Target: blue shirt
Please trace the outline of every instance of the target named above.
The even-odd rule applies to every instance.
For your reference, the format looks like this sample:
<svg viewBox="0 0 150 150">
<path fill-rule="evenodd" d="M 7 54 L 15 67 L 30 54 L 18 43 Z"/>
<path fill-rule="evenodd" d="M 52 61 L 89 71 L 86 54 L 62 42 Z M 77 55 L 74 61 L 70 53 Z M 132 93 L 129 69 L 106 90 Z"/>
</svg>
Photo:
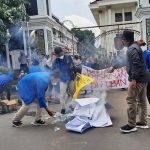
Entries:
<svg viewBox="0 0 150 150">
<path fill-rule="evenodd" d="M 0 90 L 1 90 L 4 84 L 8 82 L 11 82 L 13 80 L 13 76 L 12 72 L 8 72 L 8 74 L 1 74 L 0 77 Z"/>
<path fill-rule="evenodd" d="M 65 65 L 65 63 L 63 59 L 59 59 L 59 69 L 61 70 L 62 74 L 61 80 L 59 81 L 63 82 L 70 81 L 72 80 Z"/>
<path fill-rule="evenodd" d="M 27 105 L 31 104 L 37 97 L 38 99 L 38 101 L 40 108 L 44 108 L 47 107 L 45 99 L 45 93 L 50 82 L 50 73 L 44 72 L 35 72 L 37 73 L 32 73 L 27 75 L 19 81 L 18 86 L 17 84 L 19 94 L 21 98 L 24 102 Z"/>
<path fill-rule="evenodd" d="M 43 67 L 39 65 L 32 65 L 34 66 L 30 66 L 29 69 L 29 73 L 42 72 L 46 72 L 44 68 L 45 67 Z"/>
<path fill-rule="evenodd" d="M 145 50 L 144 53 L 144 57 L 146 65 L 146 66 L 150 73 L 150 51 L 149 50 Z"/>
</svg>

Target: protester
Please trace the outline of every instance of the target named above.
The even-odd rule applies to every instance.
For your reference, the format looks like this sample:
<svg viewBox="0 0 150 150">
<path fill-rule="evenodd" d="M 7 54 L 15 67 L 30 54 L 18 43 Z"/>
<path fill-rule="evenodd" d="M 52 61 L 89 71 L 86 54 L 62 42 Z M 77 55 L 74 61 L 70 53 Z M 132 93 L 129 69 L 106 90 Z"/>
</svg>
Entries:
<svg viewBox="0 0 150 150">
<path fill-rule="evenodd" d="M 5 100 L 5 96 L 3 94 L 5 91 L 7 94 L 7 99 L 10 100 L 11 96 L 11 90 L 12 86 L 11 83 L 13 79 L 13 76 L 12 72 L 8 72 L 8 74 L 0 74 L 0 98 L 1 100 Z"/>
<path fill-rule="evenodd" d="M 37 110 L 35 118 L 35 121 L 33 125 L 47 125 L 45 121 L 41 120 L 42 114 L 42 109 L 40 108 L 45 108 L 45 109 L 50 116 L 54 116 L 54 112 L 47 107 L 45 97 L 45 93 L 48 87 L 49 83 L 49 82 L 56 83 L 58 82 L 61 77 L 61 73 L 60 70 L 56 69 L 58 70 L 54 70 L 51 74 L 46 72 L 42 72 L 32 73 L 27 75 L 19 82 L 17 86 L 19 94 L 22 100 L 22 106 L 19 110 L 15 115 L 12 122 L 12 125 L 16 127 L 22 127 L 23 125 L 22 121 L 21 120 L 25 115 L 29 109 L 30 108 L 30 104 L 34 102 L 36 98 L 38 99 Z"/>
<path fill-rule="evenodd" d="M 46 72 L 46 71 L 43 66 L 40 66 L 39 63 L 39 59 L 38 58 L 34 58 L 32 64 L 29 68 L 29 73 L 40 72 Z"/>
<path fill-rule="evenodd" d="M 54 85 L 50 82 L 48 89 L 49 98 L 49 102 L 52 102 L 52 92 L 54 88 L 54 95 L 55 101 L 54 99 L 55 103 L 56 104 L 60 104 L 60 82 L 59 82 L 55 85 Z M 46 68 L 47 72 L 51 72 L 52 70 L 52 64 L 55 59 L 56 59 L 55 52 L 51 52 L 49 59 L 47 60 L 45 68 Z"/>
<path fill-rule="evenodd" d="M 18 77 L 19 81 L 25 76 L 28 74 L 23 71 L 25 70 L 21 70 L 19 76 Z"/>
<path fill-rule="evenodd" d="M 76 68 L 77 72 L 81 73 L 82 65 L 82 64 L 81 60 L 80 60 L 78 55 L 75 55 L 73 61 Z"/>
<path fill-rule="evenodd" d="M 126 101 L 127 99 L 128 109 L 127 111 L 128 115 L 128 121 L 127 125 L 121 127 L 120 130 L 124 132 L 130 132 L 135 131 L 138 129 L 135 127 L 145 128 L 149 128 L 147 124 L 146 115 L 147 117 L 147 111 L 146 94 L 146 90 L 147 84 L 150 80 L 150 75 L 147 69 L 145 64 L 142 50 L 139 45 L 135 42 L 134 41 L 134 32 L 126 30 L 123 33 L 122 37 L 122 41 L 124 45 L 124 46 L 128 47 L 128 49 L 126 54 L 126 58 L 118 63 L 117 63 L 112 67 L 108 69 L 110 73 L 114 71 L 114 69 L 120 68 L 126 65 L 127 72 L 129 76 L 129 85 L 127 95 Z M 136 99 L 138 98 L 139 116 L 139 122 L 136 123 L 137 103 Z"/>
<path fill-rule="evenodd" d="M 40 57 L 39 58 L 40 66 L 41 66 L 45 67 L 47 59 L 48 58 L 46 58 L 44 53 L 41 53 Z"/>
<path fill-rule="evenodd" d="M 150 73 L 150 51 L 148 50 L 143 49 L 146 44 L 143 40 L 142 41 L 141 39 L 137 41 L 137 44 L 139 44 L 144 52 L 143 51 L 144 55 L 144 59 L 145 59 L 146 66 Z M 147 86 L 147 98 L 150 105 L 150 81 Z M 148 115 L 147 118 L 150 118 L 150 115 Z"/>
<path fill-rule="evenodd" d="M 20 50 L 20 57 L 19 55 L 18 60 L 20 64 L 20 71 L 23 70 L 24 70 L 25 73 L 28 73 L 28 57 L 25 55 L 23 50 Z"/>
<path fill-rule="evenodd" d="M 76 73 L 76 70 L 72 59 L 71 56 L 67 55 L 64 55 L 64 53 L 61 47 L 56 47 L 54 50 L 57 58 L 54 60 L 53 65 L 53 70 L 56 69 L 60 69 L 62 73 L 62 76 L 60 82 L 60 97 L 61 109 L 61 113 L 64 114 L 65 114 L 66 110 L 65 109 L 67 108 L 65 108 L 68 103 L 72 100 L 72 97 L 74 93 L 75 89 L 74 81 Z M 66 98 L 67 93 L 67 89 L 68 87 L 71 95 L 71 96 Z"/>
</svg>

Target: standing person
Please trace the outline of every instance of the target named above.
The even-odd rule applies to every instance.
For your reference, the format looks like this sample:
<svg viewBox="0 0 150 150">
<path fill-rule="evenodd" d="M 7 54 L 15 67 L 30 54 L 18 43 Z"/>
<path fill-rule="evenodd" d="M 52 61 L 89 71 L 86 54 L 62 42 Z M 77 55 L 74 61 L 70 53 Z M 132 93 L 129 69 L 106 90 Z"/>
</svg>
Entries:
<svg viewBox="0 0 150 150">
<path fill-rule="evenodd" d="M 11 94 L 11 87 L 12 87 L 11 83 L 13 79 L 13 75 L 12 72 L 8 72 L 8 74 L 0 74 L 0 98 L 1 100 L 5 100 L 5 96 L 3 94 L 5 91 L 7 94 L 7 99 L 10 100 Z"/>
<path fill-rule="evenodd" d="M 39 63 L 39 59 L 38 58 L 34 58 L 32 64 L 29 68 L 29 73 L 42 72 L 46 72 L 46 71 L 43 66 L 40 66 Z"/>
<path fill-rule="evenodd" d="M 54 87 L 54 91 L 55 95 L 54 93 L 55 99 L 55 104 L 60 104 L 60 83 L 59 82 L 56 84 L 55 85 L 50 82 L 48 89 L 49 101 L 50 103 L 52 100 L 51 101 L 52 97 L 52 92 Z M 52 72 L 52 65 L 54 60 L 56 59 L 55 52 L 51 52 L 49 59 L 47 60 L 45 68 L 46 68 L 47 72 Z"/>
<path fill-rule="evenodd" d="M 20 71 L 23 70 L 24 70 L 25 73 L 28 73 L 28 58 L 25 54 L 23 50 L 20 50 L 20 57 L 19 55 L 18 60 L 20 64 Z"/>
<path fill-rule="evenodd" d="M 149 125 L 148 127 L 146 117 L 147 115 L 147 111 L 146 92 L 147 84 L 150 80 L 150 75 L 147 69 L 145 64 L 142 50 L 139 45 L 135 42 L 134 41 L 134 32 L 126 30 L 123 33 L 122 37 L 122 41 L 124 45 L 124 46 L 128 47 L 128 49 L 126 53 L 126 59 L 123 60 L 113 66 L 114 67 L 109 68 L 109 71 L 113 73 L 114 69 L 120 68 L 126 65 L 127 72 L 129 76 L 129 85 L 127 94 L 127 98 L 126 98 L 128 106 L 127 112 L 128 116 L 128 121 L 127 125 L 121 127 L 120 130 L 123 132 L 130 132 L 135 131 L 138 129 L 135 127 L 145 128 L 149 128 Z M 137 107 L 137 103 L 136 99 L 138 98 L 139 118 L 139 122 L 136 123 Z"/>
<path fill-rule="evenodd" d="M 75 80 L 76 71 L 73 61 L 71 57 L 72 56 L 66 55 L 64 55 L 64 53 L 61 47 L 56 47 L 54 50 L 57 58 L 54 60 L 53 65 L 53 69 L 59 68 L 61 70 L 62 74 L 62 76 L 60 82 L 60 97 L 61 109 L 61 113 L 64 114 L 65 114 L 67 105 L 72 99 L 73 95 L 75 91 L 74 78 Z M 66 99 L 67 91 L 67 87 L 69 89 L 71 96 L 67 98 Z"/>
<path fill-rule="evenodd" d="M 37 108 L 35 119 L 35 121 L 33 125 L 47 125 L 45 121 L 41 120 L 42 114 L 42 109 L 40 108 L 45 108 L 45 109 L 50 116 L 54 116 L 54 112 L 47 107 L 45 97 L 45 93 L 48 87 L 49 83 L 50 82 L 57 83 L 61 77 L 61 73 L 60 70 L 56 69 L 58 70 L 54 70 L 51 74 L 46 72 L 40 72 L 32 73 L 27 75 L 23 78 L 20 81 L 17 86 L 18 90 L 18 92 L 22 100 L 22 106 L 19 110 L 15 115 L 12 122 L 12 125 L 16 127 L 22 127 L 23 125 L 21 121 L 21 119 L 25 116 L 28 111 L 30 107 L 30 104 L 34 102 L 37 97 L 38 101 Z"/>
<path fill-rule="evenodd" d="M 23 70 L 21 70 L 19 76 L 18 77 L 19 81 L 25 76 L 28 74 L 23 72 L 25 71 Z"/>
<path fill-rule="evenodd" d="M 146 66 L 150 73 L 150 51 L 149 50 L 145 50 L 143 49 L 146 44 L 143 40 L 142 41 L 141 39 L 137 41 L 137 45 L 138 44 L 141 46 L 143 51 L 144 51 L 143 54 L 144 52 L 144 57 L 146 65 Z M 147 86 L 147 98 L 150 105 L 150 81 Z M 147 118 L 150 118 L 150 115 L 148 115 Z"/>
<path fill-rule="evenodd" d="M 77 72 L 81 73 L 81 67 L 82 63 L 81 60 L 80 60 L 78 55 L 75 55 L 73 61 L 76 68 Z"/>
</svg>

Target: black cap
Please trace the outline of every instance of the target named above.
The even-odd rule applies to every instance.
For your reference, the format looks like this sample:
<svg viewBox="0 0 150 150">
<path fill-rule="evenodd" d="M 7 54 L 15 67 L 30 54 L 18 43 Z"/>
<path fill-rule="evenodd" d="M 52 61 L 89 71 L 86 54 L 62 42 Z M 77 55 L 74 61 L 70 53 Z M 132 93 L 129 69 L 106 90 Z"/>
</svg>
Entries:
<svg viewBox="0 0 150 150">
<path fill-rule="evenodd" d="M 125 30 L 123 33 L 122 37 L 121 38 L 121 39 L 130 41 L 134 41 L 134 32 L 133 32 L 129 30 Z"/>
<path fill-rule="evenodd" d="M 54 51 L 56 53 L 54 54 L 59 54 L 59 53 L 63 52 L 62 48 L 60 47 L 55 47 Z"/>
</svg>

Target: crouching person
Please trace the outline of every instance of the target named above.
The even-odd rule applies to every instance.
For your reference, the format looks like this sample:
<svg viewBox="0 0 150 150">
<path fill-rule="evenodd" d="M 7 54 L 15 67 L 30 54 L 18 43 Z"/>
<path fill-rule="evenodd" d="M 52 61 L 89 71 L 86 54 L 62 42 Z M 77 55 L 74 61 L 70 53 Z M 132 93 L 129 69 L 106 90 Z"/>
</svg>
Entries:
<svg viewBox="0 0 150 150">
<path fill-rule="evenodd" d="M 45 97 L 45 93 L 47 89 L 50 82 L 55 83 L 53 82 L 57 83 L 61 77 L 61 73 L 59 69 L 55 69 L 51 74 L 46 72 L 38 72 L 26 75 L 25 77 L 21 79 L 17 86 L 19 94 L 22 100 L 22 106 L 19 110 L 15 115 L 12 122 L 12 125 L 16 127 L 22 127 L 23 125 L 23 124 L 21 120 L 26 114 L 31 106 L 29 105 L 35 101 L 35 99 L 38 99 L 37 108 L 34 125 L 47 125 L 47 123 L 45 121 L 41 120 L 42 114 L 42 108 L 46 108 L 45 109 L 50 116 L 54 116 L 54 112 L 47 107 Z"/>
</svg>

